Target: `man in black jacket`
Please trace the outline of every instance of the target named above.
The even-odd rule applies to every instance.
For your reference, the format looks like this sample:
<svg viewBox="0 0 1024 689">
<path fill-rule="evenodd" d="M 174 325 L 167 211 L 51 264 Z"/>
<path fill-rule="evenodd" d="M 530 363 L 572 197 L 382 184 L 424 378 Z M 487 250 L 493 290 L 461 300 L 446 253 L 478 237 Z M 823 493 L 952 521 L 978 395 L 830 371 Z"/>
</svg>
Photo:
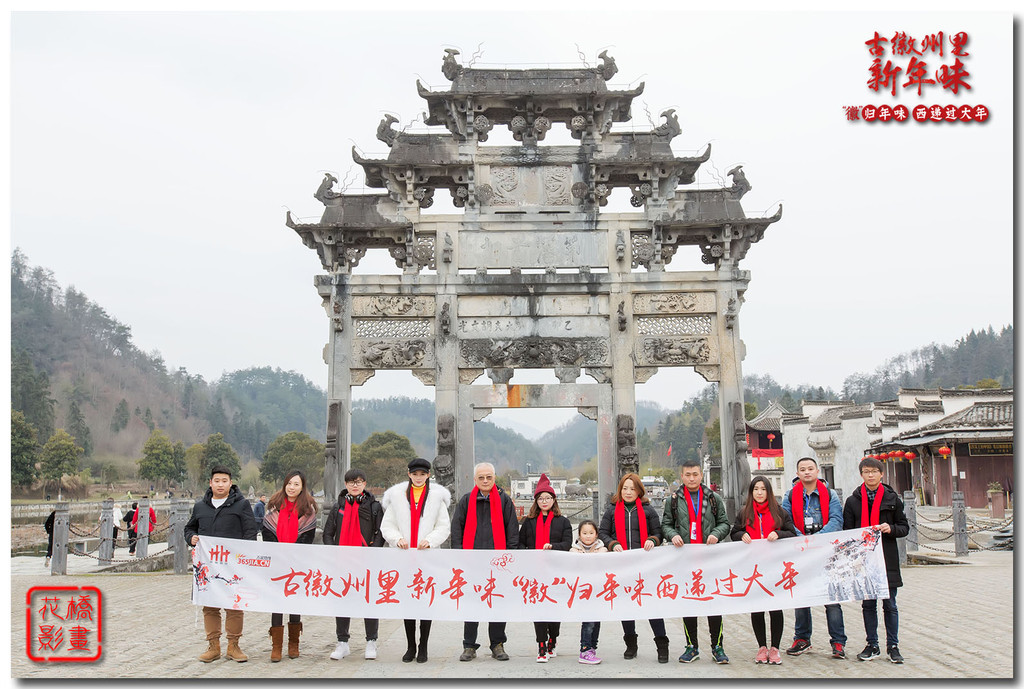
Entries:
<svg viewBox="0 0 1024 689">
<path fill-rule="evenodd" d="M 859 470 L 864 483 L 846 499 L 844 511 L 844 529 L 878 526 L 882 534 L 882 548 L 887 572 L 889 598 L 882 601 L 883 617 L 886 629 L 887 645 L 887 654 L 891 662 L 899 664 L 904 662 L 898 647 L 898 611 L 896 603 L 897 588 L 902 586 L 897 539 L 909 535 L 909 524 L 905 515 L 903 502 L 891 487 L 882 483 L 883 464 L 876 459 L 866 458 L 859 463 Z M 861 604 L 867 642 L 865 649 L 857 656 L 858 660 L 865 661 L 881 656 L 877 633 L 877 599 L 867 599 Z"/>
<path fill-rule="evenodd" d="M 456 549 L 491 550 L 496 549 L 518 549 L 518 523 L 514 504 L 511 498 L 495 484 L 495 471 L 492 464 L 482 462 L 474 467 L 475 488 L 461 498 L 454 509 L 451 532 L 451 548 Z M 489 642 L 493 658 L 504 661 L 510 659 L 502 646 L 508 640 L 505 632 L 506 622 L 489 622 L 488 627 Z M 459 661 L 470 661 L 476 657 L 478 627 L 480 623 L 466 621 L 464 625 L 464 649 Z M 491 524 L 491 500 L 499 502 L 501 517 L 501 524 Z M 471 499 L 473 503 L 473 517 L 469 512 Z M 467 524 L 470 528 L 467 534 Z"/>
<path fill-rule="evenodd" d="M 210 487 L 203 498 L 195 502 L 190 520 L 184 527 L 184 540 L 191 546 L 196 546 L 200 536 L 208 536 L 249 540 L 256 540 L 258 527 L 248 502 L 232 482 L 230 470 L 222 466 L 216 466 L 211 471 Z M 209 647 L 199 658 L 203 662 L 212 662 L 220 657 L 221 616 L 219 608 L 203 606 L 204 624 Z M 243 614 L 241 610 L 225 609 L 224 627 L 228 641 L 226 657 L 237 662 L 245 662 L 249 658 L 239 649 L 238 641 L 242 634 Z"/>
<path fill-rule="evenodd" d="M 346 486 L 338 496 L 338 500 L 327 514 L 322 536 L 323 544 L 330 545 L 382 547 L 385 542 L 380 529 L 384 512 L 382 506 L 369 491 L 364 490 L 367 482 L 365 473 L 359 469 L 349 469 L 344 476 Z M 337 646 L 330 655 L 331 659 L 340 660 L 350 654 L 349 641 L 350 617 L 336 617 Z M 372 660 L 377 658 L 378 619 L 364 618 L 364 627 L 366 638 L 365 659 Z"/>
</svg>

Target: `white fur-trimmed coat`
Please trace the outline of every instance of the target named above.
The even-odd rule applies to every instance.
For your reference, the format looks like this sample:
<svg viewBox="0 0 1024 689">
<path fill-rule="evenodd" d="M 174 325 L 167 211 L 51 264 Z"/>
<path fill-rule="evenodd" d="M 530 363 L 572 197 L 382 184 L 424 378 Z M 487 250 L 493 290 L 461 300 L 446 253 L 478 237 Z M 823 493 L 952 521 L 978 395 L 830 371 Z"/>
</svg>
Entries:
<svg viewBox="0 0 1024 689">
<path fill-rule="evenodd" d="M 451 493 L 447 488 L 431 481 L 419 526 L 419 539 L 426 541 L 431 548 L 438 548 L 449 536 L 451 527 L 448 509 L 451 502 Z M 411 509 L 406 493 L 410 482 L 406 481 L 386 489 L 381 501 L 385 511 L 381 527 L 381 534 L 391 547 L 396 547 L 400 538 L 409 542 L 411 535 Z"/>
</svg>

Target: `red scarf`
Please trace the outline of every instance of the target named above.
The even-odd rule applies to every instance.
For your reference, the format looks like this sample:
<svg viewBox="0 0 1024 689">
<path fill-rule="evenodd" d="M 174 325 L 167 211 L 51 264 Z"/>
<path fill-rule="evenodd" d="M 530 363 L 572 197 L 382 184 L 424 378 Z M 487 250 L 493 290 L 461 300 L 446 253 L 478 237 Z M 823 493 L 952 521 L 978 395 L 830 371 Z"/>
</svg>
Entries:
<svg viewBox="0 0 1024 689">
<path fill-rule="evenodd" d="M 349 501 L 348 506 L 339 511 L 343 511 L 343 518 L 341 527 L 339 531 L 339 540 L 338 545 L 360 546 L 365 545 L 360 529 L 359 511 L 360 505 L 353 496 L 349 495 L 345 497 L 345 501 Z"/>
<path fill-rule="evenodd" d="M 771 514 L 767 500 L 763 503 L 753 502 L 754 516 L 754 521 L 746 525 L 746 530 L 752 539 L 762 539 L 767 537 L 775 528 L 775 521 Z"/>
<path fill-rule="evenodd" d="M 615 521 L 616 539 L 622 546 L 624 550 L 630 550 L 630 545 L 626 536 L 625 519 L 626 521 L 625 505 L 625 501 L 619 500 L 616 504 L 614 517 Z M 635 502 L 640 534 L 640 542 L 642 548 L 648 537 L 646 518 L 641 502 Z"/>
<path fill-rule="evenodd" d="M 417 507 L 415 503 L 413 497 L 414 486 L 410 483 L 408 491 L 409 495 L 411 517 L 410 536 L 410 548 L 414 549 L 418 549 L 418 538 L 419 524 L 423 511 L 427 495 L 427 489 L 425 485 L 420 497 L 420 501 Z"/>
<path fill-rule="evenodd" d="M 702 490 L 698 486 L 697 495 L 697 502 L 695 506 L 692 501 L 691 492 L 684 487 L 684 495 L 686 499 L 691 527 L 691 543 L 704 543 L 702 528 L 702 508 L 703 494 Z"/>
<path fill-rule="evenodd" d="M 538 514 L 536 521 L 536 538 L 535 549 L 543 549 L 546 544 L 550 543 L 550 528 L 554 515 L 549 510 L 546 521 L 543 514 Z"/>
<path fill-rule="evenodd" d="M 804 491 L 803 484 L 798 481 L 792 491 L 790 500 L 794 522 L 801 533 L 806 533 L 804 521 Z M 829 492 L 827 487 L 821 480 L 817 480 L 816 491 L 818 492 L 822 517 L 823 526 L 828 523 L 829 507 Z"/>
<path fill-rule="evenodd" d="M 278 542 L 285 543 L 296 543 L 298 534 L 298 514 L 295 503 L 289 501 L 285 497 L 279 509 L 276 530 L 276 535 Z"/>
<path fill-rule="evenodd" d="M 506 541 L 504 523 L 502 516 L 501 502 L 497 486 L 493 486 L 489 495 L 490 516 L 492 536 L 494 549 L 501 550 L 506 549 Z M 463 549 L 472 550 L 477 526 L 477 504 L 479 492 L 478 487 L 474 486 L 469 496 L 467 518 L 463 538 Z"/>
<path fill-rule="evenodd" d="M 868 490 L 865 483 L 860 487 L 861 497 L 861 527 L 880 525 L 880 509 L 884 488 L 880 483 L 877 489 L 875 498 L 871 506 L 869 515 L 868 500 Z"/>
</svg>

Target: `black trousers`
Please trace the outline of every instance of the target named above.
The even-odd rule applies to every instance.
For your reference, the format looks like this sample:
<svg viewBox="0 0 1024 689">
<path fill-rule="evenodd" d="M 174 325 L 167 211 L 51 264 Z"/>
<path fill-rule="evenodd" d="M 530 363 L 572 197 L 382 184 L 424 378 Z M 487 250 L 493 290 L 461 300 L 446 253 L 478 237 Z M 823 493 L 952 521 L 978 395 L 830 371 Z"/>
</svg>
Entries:
<svg viewBox="0 0 1024 689">
<path fill-rule="evenodd" d="M 271 626 L 274 627 L 283 626 L 283 613 L 272 613 L 271 622 Z M 297 624 L 301 623 L 301 616 L 298 614 L 289 614 L 289 624 Z"/>
<path fill-rule="evenodd" d="M 718 646 L 723 644 L 722 623 L 722 616 L 707 616 L 712 646 Z M 697 617 L 683 617 L 687 645 L 694 647 L 695 649 L 699 647 L 697 636 Z"/>
<path fill-rule="evenodd" d="M 534 622 L 535 634 L 537 643 L 546 643 L 549 638 L 557 640 L 560 629 L 560 622 Z"/>
<path fill-rule="evenodd" d="M 339 642 L 347 642 L 349 639 L 349 631 L 351 618 L 347 617 L 336 617 L 336 635 Z M 376 640 L 378 636 L 379 619 L 364 618 L 364 623 L 366 640 Z"/>
<path fill-rule="evenodd" d="M 770 620 L 771 636 L 771 642 L 770 647 L 775 648 L 779 647 L 783 634 L 784 618 L 782 610 L 773 610 L 768 612 Z M 766 641 L 765 611 L 759 611 L 750 613 L 753 630 L 759 647 L 770 645 Z"/>
</svg>

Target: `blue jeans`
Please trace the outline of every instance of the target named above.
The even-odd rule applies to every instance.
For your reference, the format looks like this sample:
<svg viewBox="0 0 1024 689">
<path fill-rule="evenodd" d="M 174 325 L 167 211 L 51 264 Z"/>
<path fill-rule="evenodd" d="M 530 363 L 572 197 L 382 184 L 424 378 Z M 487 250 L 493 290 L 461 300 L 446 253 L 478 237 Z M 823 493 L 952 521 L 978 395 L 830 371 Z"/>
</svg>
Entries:
<svg viewBox="0 0 1024 689">
<path fill-rule="evenodd" d="M 582 622 L 581 629 L 580 651 L 581 653 L 587 650 L 596 650 L 598 644 L 601 622 Z"/>
<path fill-rule="evenodd" d="M 845 633 L 842 609 L 839 604 L 826 604 L 825 608 L 826 618 L 830 642 L 845 645 L 848 639 Z M 811 640 L 812 628 L 812 620 L 810 608 L 795 609 L 794 641 L 798 639 Z"/>
<path fill-rule="evenodd" d="M 889 587 L 889 599 L 882 599 L 883 618 L 886 630 L 886 648 L 898 645 L 898 610 L 896 602 L 897 587 Z M 865 599 L 862 604 L 862 610 L 867 644 L 878 646 L 878 638 L 877 629 L 878 625 L 877 604 L 876 599 Z"/>
</svg>

